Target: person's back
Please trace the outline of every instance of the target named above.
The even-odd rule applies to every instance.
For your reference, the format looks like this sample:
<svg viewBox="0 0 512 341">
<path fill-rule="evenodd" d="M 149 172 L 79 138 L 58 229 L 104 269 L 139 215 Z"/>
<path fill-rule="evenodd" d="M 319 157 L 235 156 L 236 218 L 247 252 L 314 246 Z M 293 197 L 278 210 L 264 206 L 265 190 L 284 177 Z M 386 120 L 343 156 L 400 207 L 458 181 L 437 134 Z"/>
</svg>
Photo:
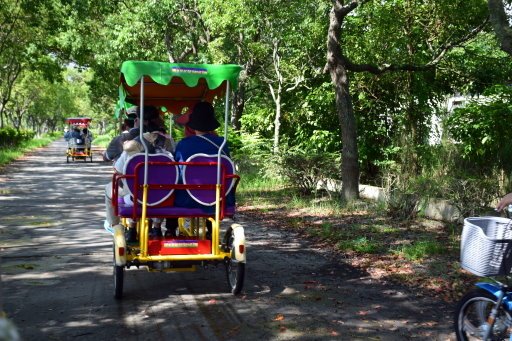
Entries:
<svg viewBox="0 0 512 341">
<path fill-rule="evenodd" d="M 85 143 L 80 131 L 78 128 L 74 128 L 71 133 L 71 136 L 70 141 L 72 146 L 74 146 L 74 145 L 82 147 Z"/>
<path fill-rule="evenodd" d="M 191 156 L 199 153 L 217 155 L 220 147 L 224 143 L 224 138 L 219 136 L 212 132 L 220 126 L 215 117 L 213 106 L 207 102 L 200 102 L 194 108 L 187 123 L 188 127 L 194 130 L 195 135 L 184 138 L 177 144 L 176 148 L 175 157 L 176 161 L 185 162 Z M 176 190 L 175 206 L 186 207 L 198 207 L 205 208 L 205 206 L 198 203 L 184 190 Z M 231 192 L 227 199 L 228 205 L 234 205 L 234 196 Z M 221 153 L 229 157 L 229 150 L 226 143 Z"/>
<path fill-rule="evenodd" d="M 80 137 L 81 133 L 80 135 L 80 130 L 78 128 L 74 128 L 71 134 L 71 135 L 73 138 L 77 138 Z"/>
<path fill-rule="evenodd" d="M 177 144 L 176 149 L 176 160 L 181 161 L 185 161 L 191 156 L 198 153 L 211 154 L 217 154 L 220 147 L 224 141 L 224 138 L 219 136 L 215 134 L 207 133 L 207 134 L 191 136 L 183 139 Z M 229 157 L 229 150 L 226 144 L 223 149 L 223 154 Z"/>
<path fill-rule="evenodd" d="M 87 128 L 84 128 L 81 133 L 81 138 L 87 143 L 85 144 L 89 144 L 91 143 L 93 139 L 92 134 Z"/>
</svg>

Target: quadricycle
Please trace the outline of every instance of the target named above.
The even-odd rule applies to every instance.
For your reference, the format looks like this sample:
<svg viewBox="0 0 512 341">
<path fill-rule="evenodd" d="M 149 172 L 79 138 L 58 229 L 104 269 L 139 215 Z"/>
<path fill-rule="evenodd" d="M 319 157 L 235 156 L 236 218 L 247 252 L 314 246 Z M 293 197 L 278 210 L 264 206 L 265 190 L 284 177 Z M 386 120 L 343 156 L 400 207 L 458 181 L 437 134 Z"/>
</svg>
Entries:
<svg viewBox="0 0 512 341">
<path fill-rule="evenodd" d="M 86 162 L 88 158 L 91 163 L 93 159 L 92 155 L 91 140 L 91 135 L 88 130 L 90 123 L 93 119 L 86 117 L 73 117 L 65 119 L 68 126 L 67 130 L 64 136 L 67 142 L 66 160 L 67 164 L 71 161 L 79 160 L 83 160 Z"/>
<path fill-rule="evenodd" d="M 113 242 L 113 260 L 114 296 L 118 299 L 123 298 L 123 286 L 126 270 L 133 267 L 162 272 L 179 272 L 194 271 L 210 265 L 220 266 L 225 269 L 227 284 L 226 290 L 236 295 L 242 291 L 246 270 L 246 252 L 244 226 L 233 221 L 236 206 L 226 199 L 235 192 L 240 178 L 236 173 L 233 161 L 222 152 L 223 145 L 219 145 L 216 154 L 196 154 L 184 161 L 178 162 L 170 155 L 149 153 L 146 146 L 144 152 L 131 155 L 125 163 L 124 172 L 114 172 L 112 184 L 112 200 L 115 214 L 121 218 L 121 224 L 112 226 Z M 227 140 L 230 95 L 237 87 L 241 67 L 237 65 L 199 64 L 190 64 L 143 61 L 125 61 L 121 67 L 117 112 L 122 113 L 125 108 L 135 105 L 140 108 L 140 121 L 144 121 L 144 107 L 149 105 L 157 107 L 164 116 L 169 114 L 169 125 L 175 122 L 172 117 L 202 101 L 215 102 L 224 101 L 224 144 Z M 177 219 L 178 224 L 175 230 L 163 235 L 155 236 L 148 233 L 153 219 Z M 170 199 L 180 191 L 186 191 L 197 204 L 192 207 L 175 206 Z M 128 220 L 137 222 L 137 242 L 131 244 L 127 239 Z M 129 193 L 129 200 L 119 192 Z M 143 128 L 138 136 L 143 139 Z"/>
</svg>

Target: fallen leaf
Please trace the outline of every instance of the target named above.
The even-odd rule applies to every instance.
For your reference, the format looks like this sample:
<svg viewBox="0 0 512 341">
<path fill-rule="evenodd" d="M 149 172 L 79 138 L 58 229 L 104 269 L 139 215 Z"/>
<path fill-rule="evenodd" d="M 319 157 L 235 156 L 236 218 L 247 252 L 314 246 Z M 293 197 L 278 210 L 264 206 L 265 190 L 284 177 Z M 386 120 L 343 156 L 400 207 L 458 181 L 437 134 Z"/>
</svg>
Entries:
<svg viewBox="0 0 512 341">
<path fill-rule="evenodd" d="M 276 321 L 280 321 L 284 320 L 284 315 L 280 314 L 277 314 L 273 320 Z"/>
</svg>

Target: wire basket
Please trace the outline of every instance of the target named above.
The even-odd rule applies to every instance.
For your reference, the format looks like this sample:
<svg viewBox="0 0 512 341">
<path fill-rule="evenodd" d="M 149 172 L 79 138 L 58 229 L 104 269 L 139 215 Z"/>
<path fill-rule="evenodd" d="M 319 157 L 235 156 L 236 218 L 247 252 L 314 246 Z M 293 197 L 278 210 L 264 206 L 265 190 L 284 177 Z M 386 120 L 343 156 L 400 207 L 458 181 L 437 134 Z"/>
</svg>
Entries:
<svg viewBox="0 0 512 341">
<path fill-rule="evenodd" d="M 487 277 L 508 275 L 512 267 L 512 219 L 497 217 L 471 217 L 465 219 L 461 240 L 461 264 L 462 268 L 478 276 Z"/>
</svg>

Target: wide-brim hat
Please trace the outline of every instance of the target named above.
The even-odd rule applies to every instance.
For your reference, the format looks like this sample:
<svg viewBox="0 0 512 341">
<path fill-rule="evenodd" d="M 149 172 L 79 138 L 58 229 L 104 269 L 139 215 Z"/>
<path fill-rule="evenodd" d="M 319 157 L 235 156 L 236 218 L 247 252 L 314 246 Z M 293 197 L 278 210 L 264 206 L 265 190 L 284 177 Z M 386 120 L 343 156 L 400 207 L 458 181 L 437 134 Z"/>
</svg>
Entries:
<svg viewBox="0 0 512 341">
<path fill-rule="evenodd" d="M 195 130 L 206 132 L 213 131 L 218 128 L 220 124 L 215 117 L 214 109 L 211 103 L 207 102 L 200 102 L 195 105 L 193 110 L 188 119 L 187 126 Z"/>
</svg>

